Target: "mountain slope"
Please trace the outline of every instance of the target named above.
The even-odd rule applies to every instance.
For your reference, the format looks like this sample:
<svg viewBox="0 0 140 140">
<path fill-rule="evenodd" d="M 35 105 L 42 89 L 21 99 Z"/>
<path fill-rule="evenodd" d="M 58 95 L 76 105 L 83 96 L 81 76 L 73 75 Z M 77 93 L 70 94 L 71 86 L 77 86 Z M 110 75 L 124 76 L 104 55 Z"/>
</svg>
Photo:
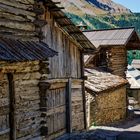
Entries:
<svg viewBox="0 0 140 140">
<path fill-rule="evenodd" d="M 133 13 L 127 8 L 110 0 L 61 0 L 62 4 L 63 7 L 64 5 L 67 14 L 76 25 L 80 24 L 81 22 L 85 25 L 87 25 L 88 29 L 106 29 L 124 27 L 135 27 L 139 35 L 140 35 L 140 13 Z M 134 60 L 133 51 L 129 51 L 128 54 L 128 63 L 130 64 L 132 60 L 133 58 Z M 135 59 L 140 59 L 140 51 L 136 51 L 137 57 L 136 55 Z"/>
<path fill-rule="evenodd" d="M 93 16 L 109 14 L 109 13 L 114 14 L 125 14 L 123 13 L 130 14 L 131 12 L 131 11 L 125 7 L 112 1 L 113 0 L 61 0 L 61 5 L 64 6 L 66 11 L 73 14 L 81 16 L 86 14 L 89 15 Z M 59 0 L 55 0 L 57 1 Z"/>
<path fill-rule="evenodd" d="M 68 15 L 75 24 L 77 25 L 82 22 L 82 23 L 88 27 L 88 29 L 107 29 L 111 28 L 128 27 L 135 27 L 135 28 L 139 35 L 140 35 L 140 13 L 126 14 L 116 15 L 112 15 L 96 16 L 92 16 L 88 15 L 80 16 L 74 15 L 76 14 L 67 13 Z"/>
<path fill-rule="evenodd" d="M 127 13 L 131 13 L 131 11 L 127 8 L 121 5 L 116 3 L 111 0 L 85 0 L 88 2 L 91 4 L 92 4 L 100 9 L 101 9 L 107 12 L 108 13 L 117 14 L 121 14 L 124 13 L 122 14 L 126 13 L 129 14 Z"/>
<path fill-rule="evenodd" d="M 128 27 L 132 26 L 136 28 L 139 34 L 140 34 L 140 14 L 138 13 L 133 13 L 127 8 L 121 5 L 116 3 L 111 0 L 61 0 L 61 5 L 65 7 L 65 10 L 66 12 L 76 25 L 82 22 L 83 22 L 83 24 L 87 25 L 88 29 L 102 29 L 107 28 L 124 27 Z M 57 1 L 59 0 L 55 0 Z"/>
<path fill-rule="evenodd" d="M 86 14 L 95 16 L 96 15 L 99 13 L 102 14 L 106 14 L 106 11 L 103 10 L 95 6 L 90 4 L 90 3 L 85 0 L 61 0 L 61 5 L 64 6 L 66 11 L 73 14 L 77 15 L 82 16 Z"/>
</svg>

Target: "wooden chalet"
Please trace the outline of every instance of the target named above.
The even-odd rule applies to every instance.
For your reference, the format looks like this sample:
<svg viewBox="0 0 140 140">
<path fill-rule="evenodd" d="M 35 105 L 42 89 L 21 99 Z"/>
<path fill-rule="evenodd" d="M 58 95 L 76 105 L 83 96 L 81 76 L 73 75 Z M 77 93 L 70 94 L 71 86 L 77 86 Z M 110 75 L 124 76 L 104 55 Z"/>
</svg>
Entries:
<svg viewBox="0 0 140 140">
<path fill-rule="evenodd" d="M 115 122 L 118 121 L 122 120 L 126 118 L 127 103 L 126 88 L 127 80 L 126 80 L 121 77 L 105 72 L 99 69 L 87 69 L 86 67 L 85 72 L 86 77 L 87 75 L 87 79 L 85 82 L 86 97 L 87 117 L 87 121 L 88 127 L 93 126 L 103 125 L 107 125 Z"/>
<path fill-rule="evenodd" d="M 90 56 L 89 57 L 85 63 L 85 66 L 88 67 L 99 67 L 105 70 L 113 73 L 113 74 L 125 77 L 125 72 L 127 68 L 127 50 L 139 50 L 140 48 L 140 41 L 138 36 L 134 28 L 119 28 L 117 29 L 97 30 L 89 31 L 85 31 L 83 32 L 85 35 L 92 43 L 96 48 L 96 53 Z"/>
<path fill-rule="evenodd" d="M 1 110 L 0 121 L 0 140 L 16 140 L 39 139 L 37 140 L 46 139 L 54 139 L 64 134 L 82 130 L 86 128 L 86 115 L 84 87 L 83 52 L 91 51 L 95 50 L 94 46 L 87 38 L 71 21 L 62 11 L 64 8 L 59 6 L 60 2 L 54 2 L 50 0 L 1 0 L 0 5 L 1 9 L 0 14 L 0 85 L 0 106 Z"/>
</svg>

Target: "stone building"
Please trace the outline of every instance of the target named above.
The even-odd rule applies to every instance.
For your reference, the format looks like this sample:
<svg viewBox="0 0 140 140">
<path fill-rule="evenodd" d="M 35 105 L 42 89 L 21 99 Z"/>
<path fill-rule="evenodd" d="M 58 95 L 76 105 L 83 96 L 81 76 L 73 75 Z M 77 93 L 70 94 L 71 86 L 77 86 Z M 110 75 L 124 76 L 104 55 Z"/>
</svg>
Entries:
<svg viewBox="0 0 140 140">
<path fill-rule="evenodd" d="M 124 79 L 118 76 L 110 74 L 111 73 L 104 72 L 97 69 L 85 69 L 85 75 L 87 76 L 87 80 L 85 82 L 86 93 L 87 101 L 86 106 L 87 104 L 87 117 L 88 127 L 92 126 L 93 125 L 107 125 L 114 122 L 124 119 L 125 119 L 126 115 L 126 111 L 127 107 L 126 102 L 127 99 L 126 94 L 126 85 L 128 82 Z"/>
<path fill-rule="evenodd" d="M 59 7 L 60 2 L 54 2 L 51 0 L 15 0 L 11 1 L 7 0 L 2 0 L 0 3 L 1 10 L 0 15 L 0 76 L 1 79 L 0 84 L 0 95 L 1 101 L 0 105 L 1 109 L 0 124 L 0 139 L 3 140 L 13 139 L 11 140 L 42 139 L 54 139 L 66 133 L 70 133 L 74 131 L 80 131 L 86 128 L 84 84 L 83 56 L 83 52 L 94 50 L 94 46 L 76 26 L 71 21 L 62 11 L 63 7 Z"/>
<path fill-rule="evenodd" d="M 42 121 L 41 117 L 40 106 L 39 84 L 40 80 L 49 74 L 45 69 L 48 69 L 48 63 L 47 59 L 53 56 L 58 54 L 49 48 L 47 44 L 36 42 L 16 40 L 4 38 L 0 38 L 0 109 L 1 107 L 0 114 L 0 140 L 6 140 L 11 139 L 13 140 L 22 138 L 27 139 L 33 138 L 41 134 L 40 130 L 41 126 L 40 122 Z M 43 61 L 47 65 L 44 67 Z"/>
<path fill-rule="evenodd" d="M 112 73 L 113 74 L 120 76 L 125 78 L 125 72 L 127 69 L 127 50 L 139 50 L 140 48 L 140 42 L 139 37 L 135 30 L 136 29 L 129 27 L 131 28 L 121 28 L 113 29 L 97 30 L 85 31 L 83 32 L 86 36 L 93 44 L 96 48 L 96 53 L 94 53 L 91 55 L 90 55 L 85 64 L 86 67 L 90 67 L 91 68 L 95 67 L 99 67 L 104 70 Z"/>
</svg>

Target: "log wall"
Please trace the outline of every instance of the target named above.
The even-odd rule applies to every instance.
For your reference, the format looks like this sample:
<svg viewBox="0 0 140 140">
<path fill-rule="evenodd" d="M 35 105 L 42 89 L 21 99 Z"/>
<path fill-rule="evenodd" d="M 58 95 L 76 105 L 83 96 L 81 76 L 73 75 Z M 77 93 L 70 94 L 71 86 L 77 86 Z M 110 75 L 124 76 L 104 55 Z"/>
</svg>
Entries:
<svg viewBox="0 0 140 140">
<path fill-rule="evenodd" d="M 33 11 L 34 4 L 34 0 L 14 0 L 1 0 L 0 3 L 0 36 L 5 37 L 15 38 L 19 38 L 23 40 L 24 39 L 37 39 L 35 36 L 37 35 L 35 31 L 35 27 L 34 23 L 36 16 L 36 15 Z"/>
<path fill-rule="evenodd" d="M 1 90 L 2 88 L 0 95 L 1 104 L 1 108 L 4 112 L 1 112 L 1 118 L 0 127 L 1 125 L 0 134 L 0 139 L 3 140 L 8 140 L 10 128 L 9 127 L 9 115 L 8 115 L 10 107 L 9 106 L 10 99 L 9 98 L 8 84 L 7 73 L 13 73 L 14 77 L 14 83 L 15 87 L 14 89 L 15 93 L 15 97 L 13 96 L 14 101 L 15 99 L 15 113 L 14 118 L 15 116 L 15 123 L 14 121 L 16 127 L 15 130 L 16 135 L 16 139 L 28 139 L 41 138 L 40 133 L 40 128 L 42 127 L 41 123 L 42 117 L 41 119 L 40 104 L 40 97 L 39 86 L 38 86 L 40 79 L 44 79 L 43 72 L 42 74 L 43 69 L 41 69 L 42 64 L 38 61 L 34 61 L 32 62 L 12 63 L 1 63 Z"/>
<path fill-rule="evenodd" d="M 127 68 L 127 51 L 124 47 L 116 46 L 117 47 L 113 47 L 109 49 L 108 50 L 108 67 L 112 72 L 114 74 L 120 76 L 124 78 L 126 77 L 125 74 L 125 72 Z"/>
</svg>

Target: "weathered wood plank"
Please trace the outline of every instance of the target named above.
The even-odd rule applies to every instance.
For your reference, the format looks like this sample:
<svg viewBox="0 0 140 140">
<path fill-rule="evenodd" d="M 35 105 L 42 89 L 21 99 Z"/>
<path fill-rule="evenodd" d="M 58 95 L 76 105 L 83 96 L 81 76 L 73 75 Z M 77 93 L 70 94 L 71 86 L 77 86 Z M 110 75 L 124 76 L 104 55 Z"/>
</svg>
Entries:
<svg viewBox="0 0 140 140">
<path fill-rule="evenodd" d="M 21 9 L 9 6 L 10 5 L 6 5 L 2 3 L 0 3 L 0 6 L 1 12 L 2 10 L 6 12 L 11 13 L 18 15 L 31 16 L 35 17 L 37 15 L 33 12 L 30 12 L 26 10 Z M 3 2 L 4 2 L 4 1 L 3 0 Z"/>
<path fill-rule="evenodd" d="M 9 0 L 0 0 L 0 4 L 6 5 L 12 7 L 19 9 L 23 9 L 29 11 L 33 10 L 33 4 L 31 5 L 30 3 L 26 4 L 21 3 L 17 1 Z"/>
</svg>

